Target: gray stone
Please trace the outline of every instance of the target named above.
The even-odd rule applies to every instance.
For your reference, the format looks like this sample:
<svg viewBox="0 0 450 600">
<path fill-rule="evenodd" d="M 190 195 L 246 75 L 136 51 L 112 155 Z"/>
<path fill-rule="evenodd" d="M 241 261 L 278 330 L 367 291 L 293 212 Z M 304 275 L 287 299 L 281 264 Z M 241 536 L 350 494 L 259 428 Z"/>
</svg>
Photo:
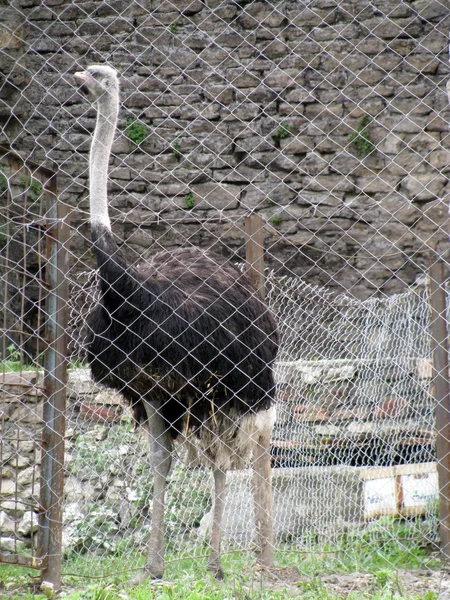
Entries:
<svg viewBox="0 0 450 600">
<path fill-rule="evenodd" d="M 69 397 L 77 398 L 81 396 L 92 395 L 98 393 L 99 388 L 93 381 L 91 377 L 90 369 L 86 368 L 78 368 L 68 370 L 68 385 Z"/>
<path fill-rule="evenodd" d="M 118 479 L 114 479 L 107 489 L 105 496 L 105 501 L 109 504 L 115 506 L 121 504 L 126 496 L 125 485 L 123 480 Z"/>
<path fill-rule="evenodd" d="M 70 475 L 65 478 L 64 491 L 65 502 L 68 504 L 75 504 L 79 502 L 89 502 L 95 499 L 98 495 L 90 480 L 92 475 L 86 475 L 89 480 L 80 480 L 78 476 Z"/>
<path fill-rule="evenodd" d="M 24 549 L 25 549 L 26 545 L 24 541 L 18 539 L 13 537 L 0 537 L 0 549 L 4 551 L 14 553 L 19 552 Z"/>
<path fill-rule="evenodd" d="M 0 494 L 6 496 L 11 496 L 16 494 L 17 488 L 16 482 L 12 479 L 2 479 L 1 482 L 0 490 Z"/>
<path fill-rule="evenodd" d="M 33 424 L 42 423 L 42 417 L 43 403 L 41 400 L 39 403 L 27 404 L 21 404 L 14 409 L 12 413 L 10 418 L 15 421 L 24 423 L 28 423 Z"/>
<path fill-rule="evenodd" d="M 25 455 L 19 454 L 15 454 L 9 459 L 8 464 L 13 467 L 21 469 L 28 466 L 34 462 L 34 457 L 30 454 Z M 13 415 L 22 414 L 15 411 Z M 11 417 L 15 420 L 16 420 L 16 417 Z"/>
<path fill-rule="evenodd" d="M 30 485 L 33 481 L 39 478 L 39 474 L 35 466 L 31 466 L 20 471 L 17 476 L 17 481 L 19 485 L 24 486 Z"/>
<path fill-rule="evenodd" d="M 13 519 L 7 514 L 2 510 L 0 512 L 0 531 L 4 534 L 11 534 L 15 533 L 17 526 L 17 520 Z"/>
<path fill-rule="evenodd" d="M 29 511 L 27 511 L 19 522 L 18 531 L 21 535 L 28 537 L 37 532 L 38 530 L 38 515 Z"/>
<path fill-rule="evenodd" d="M 442 192 L 447 181 L 445 177 L 436 177 L 434 173 L 428 173 L 424 174 L 416 174 L 412 176 L 407 176 L 402 180 L 401 187 L 409 198 L 414 201 L 420 201 L 433 199 L 442 197 Z"/>
<path fill-rule="evenodd" d="M 22 502 L 19 500 L 17 501 L 8 501 L 2 502 L 2 510 L 9 516 L 15 519 L 19 519 L 23 517 L 25 510 L 25 508 Z"/>
</svg>

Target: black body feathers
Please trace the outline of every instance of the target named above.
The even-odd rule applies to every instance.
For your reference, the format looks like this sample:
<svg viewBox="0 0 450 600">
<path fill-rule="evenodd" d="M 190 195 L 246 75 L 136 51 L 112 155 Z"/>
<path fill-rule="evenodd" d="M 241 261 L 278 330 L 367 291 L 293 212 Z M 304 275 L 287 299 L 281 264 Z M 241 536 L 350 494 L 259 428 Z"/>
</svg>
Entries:
<svg viewBox="0 0 450 600">
<path fill-rule="evenodd" d="M 240 415 L 267 409 L 273 404 L 274 390 L 272 367 L 277 352 L 278 340 L 275 322 L 271 313 L 260 299 L 248 278 L 218 255 L 193 248 L 158 253 L 151 262 L 135 269 L 127 265 L 110 231 L 99 225 L 93 226 L 92 234 L 99 267 L 101 298 L 88 319 L 87 349 L 93 377 L 96 381 L 120 391 L 131 404 L 137 422 L 147 419 L 142 399 L 161 400 L 163 415 L 174 438 L 182 431 L 189 411 L 189 427 L 194 430 L 220 410 Z"/>
</svg>

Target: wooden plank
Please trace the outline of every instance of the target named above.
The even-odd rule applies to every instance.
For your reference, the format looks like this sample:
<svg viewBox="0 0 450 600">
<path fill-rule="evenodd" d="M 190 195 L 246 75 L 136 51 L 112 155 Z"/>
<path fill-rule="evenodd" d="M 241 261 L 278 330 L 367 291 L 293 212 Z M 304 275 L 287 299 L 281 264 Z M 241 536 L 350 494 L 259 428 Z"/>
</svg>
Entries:
<svg viewBox="0 0 450 600">
<path fill-rule="evenodd" d="M 245 218 L 246 248 L 246 272 L 260 294 L 261 298 L 265 299 L 264 252 L 264 223 L 262 217 L 256 214 L 251 214 Z"/>
</svg>

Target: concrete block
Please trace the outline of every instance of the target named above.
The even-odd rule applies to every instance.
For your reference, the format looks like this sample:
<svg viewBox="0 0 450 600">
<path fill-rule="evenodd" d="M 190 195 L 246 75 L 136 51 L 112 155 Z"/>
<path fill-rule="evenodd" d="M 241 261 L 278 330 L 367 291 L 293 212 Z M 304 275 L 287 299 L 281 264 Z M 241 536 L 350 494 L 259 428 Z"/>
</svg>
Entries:
<svg viewBox="0 0 450 600">
<path fill-rule="evenodd" d="M 331 529 L 335 533 L 350 525 L 357 525 L 363 521 L 363 493 L 364 479 L 362 470 L 349 467 L 280 468 L 272 471 L 275 534 L 278 542 L 298 538 L 305 534 L 312 533 L 317 537 L 328 536 Z M 227 476 L 227 496 L 223 521 L 223 532 L 224 540 L 247 547 L 251 544 L 255 535 L 255 528 L 252 493 L 252 470 L 229 472 Z M 211 513 L 207 513 L 200 523 L 199 537 L 207 537 L 210 531 Z"/>
</svg>

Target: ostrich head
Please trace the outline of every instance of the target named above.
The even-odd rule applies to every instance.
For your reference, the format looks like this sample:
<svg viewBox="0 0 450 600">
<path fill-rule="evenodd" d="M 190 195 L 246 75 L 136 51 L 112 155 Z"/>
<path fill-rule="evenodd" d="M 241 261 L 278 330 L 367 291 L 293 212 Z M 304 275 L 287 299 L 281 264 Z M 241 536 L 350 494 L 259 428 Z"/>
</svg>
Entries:
<svg viewBox="0 0 450 600">
<path fill-rule="evenodd" d="M 118 93 L 118 78 L 116 70 L 106 65 L 91 65 L 84 71 L 76 72 L 74 76 L 76 80 L 80 85 L 81 90 L 90 100 L 95 101 L 100 99 L 105 93 L 116 96 Z"/>
</svg>

